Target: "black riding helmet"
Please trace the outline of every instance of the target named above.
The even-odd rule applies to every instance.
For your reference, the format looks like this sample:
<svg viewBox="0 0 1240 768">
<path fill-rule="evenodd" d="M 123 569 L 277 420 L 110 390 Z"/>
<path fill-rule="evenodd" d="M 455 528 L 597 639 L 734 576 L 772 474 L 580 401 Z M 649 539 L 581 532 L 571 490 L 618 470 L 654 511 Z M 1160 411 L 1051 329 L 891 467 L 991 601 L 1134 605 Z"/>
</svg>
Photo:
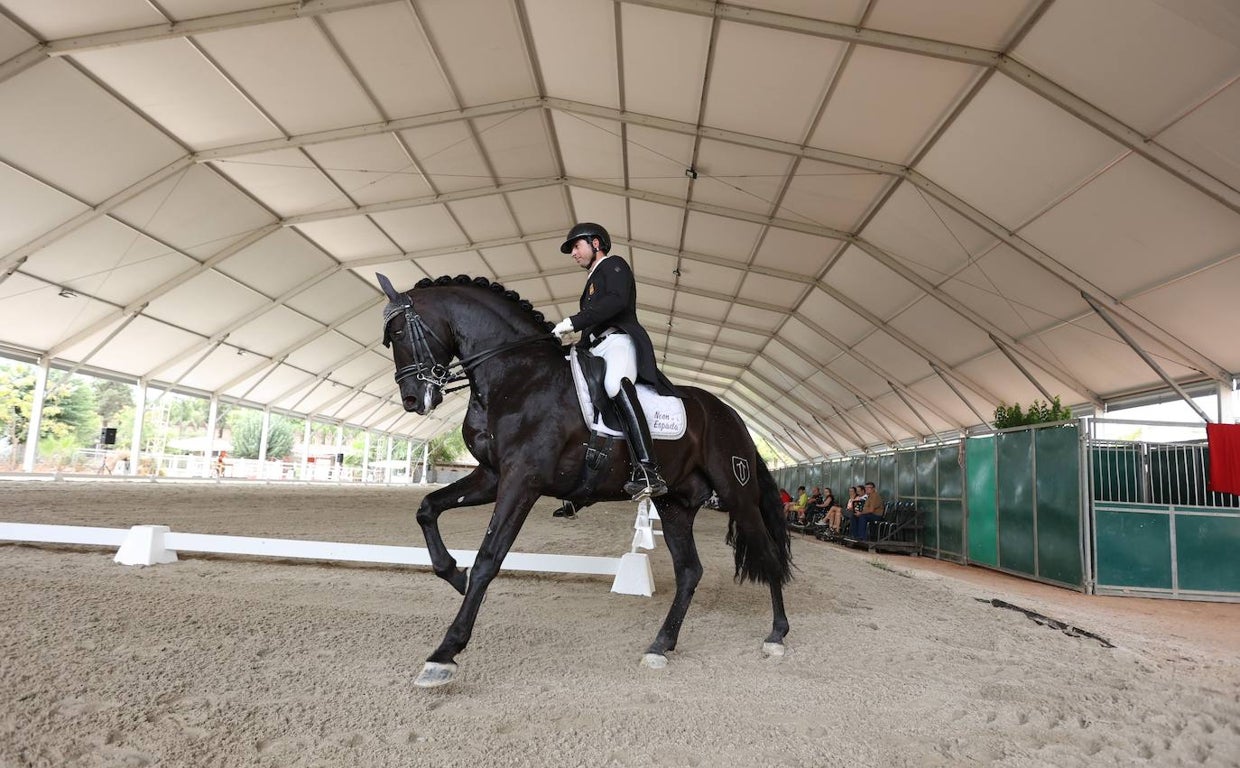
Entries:
<svg viewBox="0 0 1240 768">
<path fill-rule="evenodd" d="M 570 254 L 576 241 L 583 238 L 598 238 L 600 242 L 600 250 L 604 253 L 610 252 L 611 241 L 607 230 L 599 224 L 587 222 L 577 223 L 572 227 L 560 249 L 563 254 Z"/>
</svg>

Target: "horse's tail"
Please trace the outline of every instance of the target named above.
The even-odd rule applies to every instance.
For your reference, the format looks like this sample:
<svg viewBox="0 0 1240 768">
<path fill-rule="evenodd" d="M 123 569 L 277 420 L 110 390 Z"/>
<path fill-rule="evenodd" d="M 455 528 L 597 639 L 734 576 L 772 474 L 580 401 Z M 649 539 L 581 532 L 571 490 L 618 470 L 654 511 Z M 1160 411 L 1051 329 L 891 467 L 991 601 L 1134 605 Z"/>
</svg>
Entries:
<svg viewBox="0 0 1240 768">
<path fill-rule="evenodd" d="M 740 582 L 747 580 L 768 584 L 785 584 L 791 579 L 791 561 L 790 540 L 776 482 L 762 458 L 755 453 L 758 485 L 757 515 L 752 515 L 751 510 L 729 508 L 729 523 L 726 541 L 734 547 L 735 577 Z"/>
</svg>

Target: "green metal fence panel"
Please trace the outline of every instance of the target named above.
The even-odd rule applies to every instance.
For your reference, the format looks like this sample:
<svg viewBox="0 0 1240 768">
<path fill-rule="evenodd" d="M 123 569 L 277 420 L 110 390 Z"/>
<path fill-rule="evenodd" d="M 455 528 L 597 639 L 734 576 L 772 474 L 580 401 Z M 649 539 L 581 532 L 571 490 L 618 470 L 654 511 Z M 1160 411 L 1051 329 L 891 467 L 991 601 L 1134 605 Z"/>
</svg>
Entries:
<svg viewBox="0 0 1240 768">
<path fill-rule="evenodd" d="M 1240 593 L 1240 531 L 1240 514 L 1211 507 L 1209 513 L 1192 514 L 1177 510 L 1174 516 L 1176 539 L 1176 562 L 1178 566 L 1178 589 L 1183 590 Z"/>
<path fill-rule="evenodd" d="M 1097 504 L 1094 511 L 1096 538 L 1096 567 L 1098 587 L 1148 588 L 1169 590 L 1173 587 L 1169 515 L 1167 510 L 1150 505 Z"/>
<path fill-rule="evenodd" d="M 962 500 L 956 499 L 939 498 L 938 503 L 938 549 L 940 553 L 950 556 L 954 559 L 962 559 L 964 552 L 964 506 Z"/>
<path fill-rule="evenodd" d="M 879 459 L 879 467 L 877 483 L 881 493 L 885 499 L 894 499 L 897 492 L 896 471 L 896 454 L 883 454 Z"/>
<path fill-rule="evenodd" d="M 917 499 L 917 507 L 922 511 L 923 537 L 923 548 L 930 553 L 938 553 L 940 548 L 939 541 L 939 527 L 938 500 L 930 498 L 928 499 Z"/>
<path fill-rule="evenodd" d="M 1083 574 L 1080 514 L 1081 506 L 1079 429 L 1074 425 L 1033 430 L 1035 453 L 1037 564 L 1037 575 L 1041 578 L 1077 587 L 1083 584 Z"/>
<path fill-rule="evenodd" d="M 915 452 L 911 451 L 902 451 L 897 454 L 897 478 L 896 487 L 897 497 L 911 499 L 916 496 Z"/>
<path fill-rule="evenodd" d="M 850 481 L 848 484 L 854 486 L 864 484 L 864 477 L 865 465 L 864 458 L 855 458 L 851 460 L 850 473 Z"/>
<path fill-rule="evenodd" d="M 936 455 L 938 470 L 937 494 L 940 498 L 963 499 L 963 474 L 959 462 L 959 449 L 956 445 L 938 448 Z"/>
<path fill-rule="evenodd" d="M 915 497 L 920 498 L 934 498 L 937 492 L 936 450 L 932 449 L 916 450 L 915 460 L 916 464 L 916 484 Z"/>
<path fill-rule="evenodd" d="M 1001 433 L 996 436 L 997 446 L 996 481 L 998 496 L 996 524 L 999 532 L 999 548 L 998 567 L 1030 575 L 1036 575 L 1034 536 L 1034 486 L 1032 474 L 1033 438 L 1031 431 L 1023 431 Z"/>
<path fill-rule="evenodd" d="M 934 451 L 937 468 L 938 528 L 938 551 L 959 560 L 963 555 L 965 545 L 964 538 L 963 474 L 959 462 L 959 446 L 944 446 Z"/>
<path fill-rule="evenodd" d="M 995 464 L 995 436 L 967 439 L 966 444 L 967 492 L 967 530 L 968 558 L 970 562 L 991 566 L 997 566 L 996 507 Z"/>
<path fill-rule="evenodd" d="M 865 460 L 864 478 L 863 482 L 874 482 L 878 487 L 879 479 L 879 461 L 877 456 L 868 456 Z"/>
</svg>

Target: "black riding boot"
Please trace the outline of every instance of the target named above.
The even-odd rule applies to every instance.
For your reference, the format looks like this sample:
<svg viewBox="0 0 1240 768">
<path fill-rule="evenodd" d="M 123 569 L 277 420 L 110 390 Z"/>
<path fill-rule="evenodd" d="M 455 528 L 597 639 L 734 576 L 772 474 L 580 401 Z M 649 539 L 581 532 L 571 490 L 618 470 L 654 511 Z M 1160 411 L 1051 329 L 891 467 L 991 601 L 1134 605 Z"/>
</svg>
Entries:
<svg viewBox="0 0 1240 768">
<path fill-rule="evenodd" d="M 638 479 L 632 480 L 624 485 L 624 492 L 634 497 L 646 493 L 653 497 L 667 494 L 668 488 L 660 474 L 657 462 L 653 456 L 652 443 L 647 422 L 638 397 L 635 386 L 629 379 L 623 378 L 620 384 L 620 392 L 611 400 L 617 411 L 632 454 L 636 460 L 635 475 Z"/>
</svg>

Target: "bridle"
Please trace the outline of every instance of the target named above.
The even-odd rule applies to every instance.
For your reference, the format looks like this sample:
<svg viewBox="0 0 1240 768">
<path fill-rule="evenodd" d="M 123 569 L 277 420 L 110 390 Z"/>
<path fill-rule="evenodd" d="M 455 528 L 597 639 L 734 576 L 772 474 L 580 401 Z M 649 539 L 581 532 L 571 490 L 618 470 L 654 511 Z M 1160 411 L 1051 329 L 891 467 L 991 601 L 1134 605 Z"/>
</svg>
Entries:
<svg viewBox="0 0 1240 768">
<path fill-rule="evenodd" d="M 415 378 L 447 394 L 468 387 L 468 373 L 482 363 L 506 351 L 534 342 L 555 338 L 551 333 L 537 334 L 496 346 L 446 365 L 437 362 L 430 346 L 432 340 L 450 354 L 450 348 L 422 319 L 414 310 L 411 300 L 407 296 L 403 303 L 390 302 L 384 313 L 384 346 L 389 348 L 395 340 L 387 329 L 387 325 L 397 314 L 403 314 L 406 332 L 410 340 L 413 362 L 397 369 L 394 379 L 398 385 L 406 379 Z M 446 386 L 459 381 L 467 382 L 453 388 Z"/>
</svg>

